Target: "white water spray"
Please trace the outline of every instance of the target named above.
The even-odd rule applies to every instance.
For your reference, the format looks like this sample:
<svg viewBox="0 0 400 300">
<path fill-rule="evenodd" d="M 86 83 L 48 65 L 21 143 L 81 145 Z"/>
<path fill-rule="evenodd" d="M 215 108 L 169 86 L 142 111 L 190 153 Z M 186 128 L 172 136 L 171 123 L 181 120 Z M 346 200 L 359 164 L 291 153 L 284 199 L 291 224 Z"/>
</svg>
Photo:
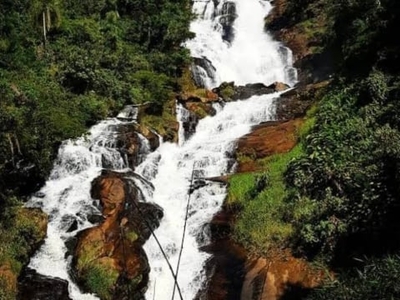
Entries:
<svg viewBox="0 0 400 300">
<path fill-rule="evenodd" d="M 164 208 L 164 217 L 156 233 L 167 254 L 171 264 L 175 268 L 177 264 L 185 219 L 185 214 L 193 166 L 201 178 L 214 177 L 232 171 L 232 157 L 237 139 L 251 131 L 252 126 L 271 119 L 273 98 L 279 95 L 256 96 L 244 101 L 228 103 L 223 107 L 216 105 L 217 114 L 213 117 L 208 117 L 200 121 L 194 135 L 187 141 L 183 141 L 184 135 L 181 130 L 179 136 L 181 140 L 179 145 L 165 143 L 135 170 L 144 176 L 151 170 L 152 176 L 147 176 L 154 186 L 154 194 L 150 200 Z M 194 10 L 198 17 L 192 24 L 192 29 L 196 34 L 196 38 L 186 43 L 193 56 L 205 58 L 204 69 L 197 65 L 197 74 L 206 87 L 210 88 L 219 84 L 223 81 L 235 81 L 235 85 L 260 82 L 267 84 L 278 81 L 294 84 L 297 79 L 292 67 L 291 51 L 272 39 L 264 31 L 264 18 L 271 8 L 269 2 L 254 0 L 236 0 L 228 2 L 235 3 L 237 17 L 233 24 L 233 40 L 229 43 L 223 40 L 223 30 L 220 20 L 227 11 L 226 1 L 221 1 L 216 7 L 214 1 L 195 1 Z M 184 299 L 193 299 L 205 283 L 204 265 L 209 255 L 199 250 L 200 246 L 208 242 L 203 230 L 205 225 L 220 208 L 227 192 L 223 186 L 210 183 L 204 187 L 197 190 L 190 196 L 189 216 L 178 280 Z M 172 299 L 174 280 L 163 257 L 154 240 L 150 239 L 145 245 L 151 267 L 150 284 L 145 298 L 161 300 Z M 183 108 L 178 107 L 178 117 L 185 118 L 186 114 Z M 179 294 L 175 293 L 174 299 L 179 299 Z M 207 68 L 211 63 L 214 69 Z"/>
<path fill-rule="evenodd" d="M 191 30 L 196 33 L 196 38 L 186 43 L 193 57 L 204 57 L 211 61 L 216 70 L 214 79 L 204 79 L 208 88 L 219 85 L 223 81 L 234 81 L 236 85 L 241 85 L 258 82 L 268 84 L 278 81 L 293 85 L 297 79 L 296 71 L 292 66 L 292 58 L 290 50 L 272 39 L 264 30 L 264 19 L 271 10 L 271 2 L 259 0 L 235 0 L 233 1 L 222 1 L 215 7 L 214 1 L 195 1 L 193 9 L 198 18 L 191 25 Z M 233 41 L 230 43 L 223 39 L 223 27 L 220 19 L 224 17 L 224 8 L 228 2 L 235 4 L 237 17 L 232 26 Z"/>
<path fill-rule="evenodd" d="M 87 219 L 89 214 L 102 214 L 94 204 L 90 195 L 91 183 L 100 173 L 103 167 L 120 170 L 127 166 L 115 147 L 116 129 L 122 122 L 115 119 L 109 119 L 91 128 L 88 135 L 75 140 L 69 140 L 63 143 L 59 150 L 58 156 L 49 179 L 39 193 L 40 197 L 33 196 L 27 205 L 33 207 L 39 207 L 49 215 L 47 234 L 44 244 L 31 260 L 29 267 L 44 275 L 56 277 L 69 281 L 69 291 L 71 299 L 80 300 L 93 300 L 98 298 L 90 294 L 83 294 L 71 279 L 68 273 L 70 261 L 65 259 L 66 248 L 65 241 L 74 236 L 81 230 L 93 226 Z"/>
</svg>

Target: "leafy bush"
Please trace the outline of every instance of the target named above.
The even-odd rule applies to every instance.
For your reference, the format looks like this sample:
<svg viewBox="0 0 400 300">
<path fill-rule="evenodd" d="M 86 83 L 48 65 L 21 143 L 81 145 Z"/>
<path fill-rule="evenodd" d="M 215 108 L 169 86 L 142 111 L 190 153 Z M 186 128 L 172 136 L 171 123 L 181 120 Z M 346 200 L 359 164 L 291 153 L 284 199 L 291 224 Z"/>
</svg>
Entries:
<svg viewBox="0 0 400 300">
<path fill-rule="evenodd" d="M 379 259 L 369 259 L 362 263 L 365 265 L 359 269 L 353 269 L 342 274 L 337 279 L 329 281 L 323 286 L 312 291 L 305 299 L 310 300 L 350 299 L 355 300 L 374 299 L 378 300 L 385 299 L 400 299 L 400 284 L 398 279 L 400 278 L 400 257 L 396 255 L 392 255 Z"/>
</svg>

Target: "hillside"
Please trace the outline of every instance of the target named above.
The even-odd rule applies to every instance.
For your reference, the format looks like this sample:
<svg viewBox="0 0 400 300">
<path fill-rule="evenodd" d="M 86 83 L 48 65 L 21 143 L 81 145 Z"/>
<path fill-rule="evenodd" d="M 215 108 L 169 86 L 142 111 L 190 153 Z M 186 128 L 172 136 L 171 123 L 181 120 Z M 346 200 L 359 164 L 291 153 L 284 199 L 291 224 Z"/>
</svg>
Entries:
<svg viewBox="0 0 400 300">
<path fill-rule="evenodd" d="M 316 289 L 303 288 L 303 292 L 289 293 L 297 289 L 296 285 L 286 287 L 288 297 L 307 299 L 399 299 L 398 271 L 400 238 L 397 219 L 399 215 L 399 137 L 399 57 L 400 43 L 394 37 L 399 18 L 400 6 L 397 1 L 339 1 L 333 2 L 321 0 L 289 1 L 276 0 L 274 12 L 266 19 L 266 27 L 291 47 L 296 57 L 296 65 L 301 71 L 301 85 L 318 82 L 328 79 L 332 80 L 328 87 L 316 94 L 299 92 L 297 98 L 300 104 L 306 98 L 314 104 L 303 118 L 306 122 L 295 137 L 299 140 L 297 146 L 285 154 L 259 157 L 255 165 L 262 166 L 255 174 L 239 174 L 232 178 L 228 202 L 242 207 L 234 229 L 234 238 L 252 252 L 264 255 L 283 248 L 289 249 L 292 254 L 322 266 L 327 271 L 326 283 Z M 251 158 L 239 145 L 239 158 L 244 163 Z"/>
</svg>

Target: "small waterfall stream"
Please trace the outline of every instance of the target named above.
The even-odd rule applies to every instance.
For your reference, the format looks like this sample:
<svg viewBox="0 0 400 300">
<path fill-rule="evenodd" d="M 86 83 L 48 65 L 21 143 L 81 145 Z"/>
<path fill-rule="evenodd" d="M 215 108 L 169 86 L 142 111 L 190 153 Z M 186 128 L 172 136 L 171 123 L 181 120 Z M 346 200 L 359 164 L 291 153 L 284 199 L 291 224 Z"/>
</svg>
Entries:
<svg viewBox="0 0 400 300">
<path fill-rule="evenodd" d="M 271 119 L 273 112 L 272 102 L 279 94 L 272 94 L 224 104 L 215 104 L 216 116 L 203 118 L 198 124 L 194 135 L 186 140 L 181 126 L 179 144 L 162 143 L 156 151 L 149 153 L 149 147 L 145 137 L 138 135 L 141 142 L 141 155 L 135 172 L 154 185 L 154 190 L 138 181 L 138 185 L 146 201 L 154 202 L 164 208 L 164 215 L 159 228 L 155 231 L 173 267 L 176 267 L 181 243 L 192 170 L 196 179 L 219 176 L 234 170 L 233 154 L 236 140 L 250 131 L 252 126 Z M 123 171 L 129 169 L 126 160 L 116 148 L 117 126 L 134 120 L 137 116 L 137 108 L 128 106 L 116 119 L 108 119 L 91 128 L 88 134 L 78 139 L 63 142 L 50 177 L 41 191 L 31 198 L 27 206 L 40 207 L 49 215 L 48 235 L 43 246 L 32 259 L 29 266 L 42 274 L 69 280 L 70 298 L 77 300 L 89 300 L 98 299 L 95 295 L 83 294 L 70 278 L 68 271 L 70 262 L 65 254 L 67 250 L 65 242 L 79 231 L 93 225 L 88 219 L 89 215 L 100 214 L 98 204 L 90 196 L 91 181 L 100 174 L 102 168 Z M 296 72 L 292 65 L 290 50 L 273 40 L 263 29 L 264 18 L 271 8 L 270 2 L 261 0 L 249 0 L 217 1 L 194 1 L 193 10 L 199 16 L 190 27 L 196 34 L 196 38 L 185 43 L 198 63 L 191 68 L 195 76 L 206 88 L 211 88 L 225 81 L 235 81 L 235 84 L 285 82 L 292 85 L 298 80 Z M 209 256 L 198 248 L 208 243 L 207 223 L 221 206 L 226 194 L 225 186 L 205 181 L 206 185 L 193 191 L 190 197 L 189 217 L 178 279 L 184 300 L 193 299 L 205 283 L 204 264 Z M 144 246 L 151 266 L 150 281 L 146 298 L 160 300 L 171 299 L 174 280 L 157 244 L 151 237 Z M 177 110 L 178 122 L 185 118 L 187 111 L 178 104 Z M 175 293 L 175 299 L 179 299 L 179 294 Z"/>
</svg>

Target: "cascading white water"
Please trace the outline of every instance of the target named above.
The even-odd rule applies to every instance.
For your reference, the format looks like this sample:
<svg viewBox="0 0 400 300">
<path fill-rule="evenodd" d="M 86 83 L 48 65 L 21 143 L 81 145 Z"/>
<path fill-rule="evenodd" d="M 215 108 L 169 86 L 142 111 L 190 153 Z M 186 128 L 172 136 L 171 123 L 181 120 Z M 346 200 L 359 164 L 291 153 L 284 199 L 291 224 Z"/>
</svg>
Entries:
<svg viewBox="0 0 400 300">
<path fill-rule="evenodd" d="M 193 168 L 201 172 L 203 178 L 219 176 L 228 172 L 232 161 L 230 155 L 235 147 L 235 140 L 249 132 L 252 126 L 269 119 L 272 114 L 271 109 L 272 100 L 277 94 L 265 96 L 256 96 L 246 101 L 229 103 L 214 117 L 208 117 L 200 121 L 195 134 L 180 146 L 175 144 L 165 143 L 155 152 L 150 154 L 147 159 L 135 171 L 141 174 L 154 184 L 154 191 L 151 200 L 164 208 L 164 215 L 160 227 L 156 230 L 156 234 L 168 256 L 171 264 L 175 268 L 177 264 L 179 250 L 182 237 L 189 187 Z M 205 275 L 202 270 L 208 255 L 199 249 L 203 226 L 221 207 L 225 194 L 225 189 L 218 184 L 210 184 L 194 192 L 191 196 L 189 213 L 188 226 L 178 279 L 179 285 L 182 290 L 184 299 L 193 299 L 205 280 Z M 152 269 L 151 274 L 151 284 L 146 295 L 146 299 L 171 299 L 174 281 L 166 263 L 155 241 L 151 238 L 144 246 Z M 153 174 L 158 173 L 155 177 L 145 175 L 144 170 L 154 169 Z M 155 285 L 156 294 L 153 295 Z M 175 298 L 179 299 L 177 292 Z"/>
<path fill-rule="evenodd" d="M 116 129 L 122 122 L 115 119 L 108 119 L 91 128 L 88 134 L 76 140 L 68 140 L 60 147 L 57 159 L 49 179 L 39 193 L 40 197 L 33 196 L 26 205 L 33 207 L 39 207 L 49 215 L 49 220 L 47 234 L 44 244 L 31 260 L 29 266 L 44 275 L 61 278 L 69 281 L 69 290 L 71 298 L 77 300 L 93 300 L 98 298 L 90 294 L 83 294 L 70 278 L 68 272 L 70 262 L 65 259 L 66 248 L 65 242 L 79 231 L 85 228 L 93 226 L 86 217 L 91 214 L 101 214 L 90 196 L 91 182 L 100 174 L 102 167 L 120 170 L 126 167 L 123 159 L 115 147 Z M 77 224 L 75 230 L 71 225 Z"/>
<path fill-rule="evenodd" d="M 231 171 L 233 162 L 231 156 L 235 146 L 235 140 L 250 131 L 252 126 L 271 118 L 271 100 L 278 95 L 254 96 L 247 100 L 221 105 L 215 104 L 216 116 L 201 120 L 194 135 L 186 142 L 181 128 L 179 145 L 163 142 L 158 150 L 139 159 L 142 163 L 136 168 L 136 172 L 152 182 L 154 190 L 135 179 L 145 198 L 163 207 L 164 217 L 156 233 L 172 264 L 176 268 L 183 229 L 191 175 L 193 166 L 198 177 L 213 177 Z M 87 218 L 88 214 L 100 213 L 90 196 L 91 181 L 100 174 L 102 167 L 118 170 L 128 167 L 115 147 L 116 127 L 124 121 L 109 119 L 93 127 L 88 135 L 74 141 L 67 141 L 62 145 L 50 178 L 40 192 L 29 201 L 28 206 L 41 207 L 49 216 L 48 234 L 43 246 L 31 260 L 30 267 L 42 274 L 69 280 L 70 297 L 75 300 L 94 300 L 96 296 L 82 293 L 71 280 L 68 273 L 69 263 L 65 258 L 66 247 L 65 242 L 79 231 L 92 225 Z M 193 56 L 207 58 L 207 64 L 216 67 L 200 73 L 203 81 L 208 88 L 225 81 L 233 81 L 237 84 L 261 82 L 267 84 L 278 81 L 292 84 L 297 80 L 292 67 L 290 50 L 275 42 L 263 31 L 263 19 L 270 9 L 270 2 L 255 0 L 235 0 L 237 17 L 233 23 L 234 38 L 228 43 L 222 39 L 221 14 L 227 11 L 223 0 L 215 7 L 216 0 L 194 2 L 194 9 L 200 16 L 191 26 L 197 37 L 186 44 Z M 208 241 L 203 227 L 219 209 L 225 196 L 225 187 L 209 183 L 191 194 L 188 225 L 178 279 L 185 300 L 193 299 L 206 280 L 203 268 L 208 255 L 198 248 Z M 171 299 L 174 280 L 156 243 L 152 237 L 145 245 L 151 267 L 150 284 L 146 295 L 147 299 Z M 123 120 L 133 121 L 137 116 L 137 107 L 129 107 L 118 116 Z M 144 154 L 148 154 L 149 146 L 139 134 Z M 179 121 L 187 116 L 184 108 L 178 108 Z M 177 292 L 174 299 L 180 299 Z"/>
<path fill-rule="evenodd" d="M 269 84 L 275 81 L 283 82 L 293 85 L 297 80 L 296 72 L 292 65 L 292 58 L 290 50 L 272 39 L 264 30 L 264 19 L 271 9 L 271 2 L 260 0 L 240 0 L 220 1 L 216 7 L 214 1 L 194 1 L 193 12 L 199 17 L 191 25 L 191 29 L 197 36 L 186 44 L 194 57 L 205 57 L 212 63 L 216 70 L 214 79 L 204 79 L 205 84 L 209 84 L 208 88 L 219 85 L 223 81 L 234 81 L 236 85 L 259 82 Z M 224 16 L 224 7 L 227 3 L 233 3 L 236 8 L 237 17 L 233 24 L 234 40 L 230 43 L 223 39 L 223 28 L 220 21 Z"/>
<path fill-rule="evenodd" d="M 249 132 L 252 126 L 270 119 L 273 113 L 271 104 L 278 95 L 273 95 L 255 96 L 245 101 L 227 103 L 224 107 L 216 105 L 217 116 L 206 118 L 200 121 L 194 134 L 188 141 L 184 141 L 184 135 L 181 130 L 179 136 L 181 140 L 178 145 L 168 143 L 162 144 L 158 150 L 151 155 L 135 170 L 154 184 L 154 193 L 149 199 L 164 208 L 164 217 L 156 233 L 174 269 L 177 265 L 182 237 L 191 176 L 193 167 L 204 178 L 218 176 L 230 171 L 232 163 L 231 155 L 234 150 L 236 139 Z M 267 84 L 278 81 L 294 84 L 297 79 L 292 64 L 290 50 L 273 40 L 264 31 L 264 18 L 271 8 L 270 2 L 255 0 L 236 0 L 228 2 L 235 4 L 237 17 L 233 24 L 234 39 L 229 42 L 223 40 L 223 30 L 220 20 L 228 9 L 225 1 L 211 1 L 195 1 L 193 9 L 199 18 L 192 23 L 192 29 L 196 34 L 196 38 L 186 43 L 193 56 L 206 59 L 203 64 L 207 69 L 212 63 L 213 69 L 201 70 L 194 76 L 201 76 L 200 80 L 206 87 L 210 88 L 224 81 L 233 81 L 237 84 L 243 84 L 261 82 Z M 198 249 L 204 241 L 203 227 L 220 208 L 226 193 L 225 188 L 217 184 L 209 184 L 191 193 L 186 236 L 178 277 L 178 282 L 185 300 L 194 298 L 204 284 L 206 278 L 203 268 L 208 255 Z M 172 299 L 174 280 L 166 262 L 153 238 L 144 245 L 151 266 L 150 283 L 146 296 L 147 299 Z M 178 107 L 177 116 L 183 119 L 188 115 L 182 107 Z M 181 299 L 176 291 L 174 299 Z"/>
</svg>

